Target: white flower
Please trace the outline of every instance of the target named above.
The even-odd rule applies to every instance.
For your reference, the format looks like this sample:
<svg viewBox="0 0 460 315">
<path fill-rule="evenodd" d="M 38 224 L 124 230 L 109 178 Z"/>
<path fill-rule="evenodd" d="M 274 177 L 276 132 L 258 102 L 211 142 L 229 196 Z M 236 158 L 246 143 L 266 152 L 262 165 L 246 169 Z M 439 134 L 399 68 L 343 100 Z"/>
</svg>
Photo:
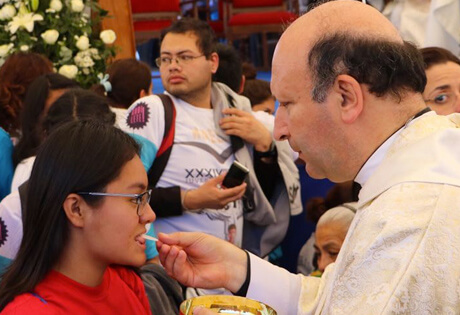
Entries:
<svg viewBox="0 0 460 315">
<path fill-rule="evenodd" d="M 29 50 L 29 46 L 27 45 L 22 45 L 21 44 L 20 49 L 22 52 L 27 52 Z"/>
<path fill-rule="evenodd" d="M 18 14 L 23 15 L 29 13 L 30 13 L 30 12 L 25 3 L 22 2 L 24 1 L 17 1 L 18 5 L 17 3 L 16 7 L 18 10 Z"/>
<path fill-rule="evenodd" d="M 88 50 L 84 51 L 82 51 L 76 54 L 75 59 L 74 57 L 75 64 L 81 68 L 88 68 L 93 67 L 95 63 L 94 62 L 91 56 L 91 52 Z"/>
<path fill-rule="evenodd" d="M 34 22 L 37 21 L 42 21 L 43 19 L 42 15 L 31 13 L 28 13 L 24 14 L 18 14 L 17 16 L 13 17 L 13 20 L 8 23 L 9 28 L 11 33 L 14 34 L 20 27 L 25 28 L 28 32 L 32 32 L 34 28 Z"/>
<path fill-rule="evenodd" d="M 88 75 L 90 74 L 90 70 L 87 68 L 83 68 L 82 70 L 83 74 Z"/>
<path fill-rule="evenodd" d="M 79 37 L 76 43 L 76 46 L 79 50 L 84 51 L 82 50 L 87 50 L 89 47 L 90 46 L 89 39 L 87 36 L 83 35 Z"/>
<path fill-rule="evenodd" d="M 101 58 L 100 54 L 99 56 L 99 51 L 95 48 L 90 48 L 89 51 L 91 55 L 91 57 L 95 60 L 100 60 Z"/>
<path fill-rule="evenodd" d="M 9 53 L 12 47 L 13 49 L 14 45 L 11 43 L 9 44 L 0 45 L 0 57 L 2 58 L 6 57 Z"/>
<path fill-rule="evenodd" d="M 83 11 L 84 7 L 84 4 L 82 0 L 71 0 L 71 7 L 72 11 L 76 12 L 80 12 Z"/>
<path fill-rule="evenodd" d="M 60 12 L 61 11 L 63 6 L 61 1 L 59 0 L 51 0 L 49 7 L 51 9 L 57 12 Z"/>
<path fill-rule="evenodd" d="M 0 67 L 4 64 L 5 60 L 6 59 L 0 58 Z"/>
<path fill-rule="evenodd" d="M 62 46 L 60 49 L 59 54 L 63 61 L 65 62 L 71 59 L 72 57 L 72 50 L 71 50 L 65 46 Z"/>
<path fill-rule="evenodd" d="M 8 20 L 12 18 L 16 15 L 16 9 L 13 5 L 9 4 L 6 5 L 1 8 L 0 13 L 0 20 Z"/>
<path fill-rule="evenodd" d="M 66 77 L 70 79 L 74 79 L 78 72 L 78 70 L 77 66 L 73 65 L 64 65 L 59 68 L 58 73 Z"/>
<path fill-rule="evenodd" d="M 50 29 L 41 34 L 42 39 L 46 42 L 45 43 L 52 45 L 55 44 L 59 36 L 59 32 L 57 30 L 53 29 Z"/>
<path fill-rule="evenodd" d="M 110 30 L 105 30 L 100 33 L 100 37 L 102 41 L 106 44 L 111 44 L 115 41 L 117 37 L 116 38 L 116 33 L 112 30 L 108 29 Z"/>
</svg>

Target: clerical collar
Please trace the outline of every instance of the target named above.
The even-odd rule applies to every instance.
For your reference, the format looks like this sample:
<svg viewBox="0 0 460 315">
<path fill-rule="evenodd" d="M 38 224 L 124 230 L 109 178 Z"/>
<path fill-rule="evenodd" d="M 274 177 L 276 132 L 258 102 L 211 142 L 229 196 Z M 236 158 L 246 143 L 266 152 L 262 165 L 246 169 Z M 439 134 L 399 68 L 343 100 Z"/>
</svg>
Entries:
<svg viewBox="0 0 460 315">
<path fill-rule="evenodd" d="M 387 152 L 395 140 L 404 129 L 411 124 L 421 116 L 426 113 L 430 112 L 431 110 L 428 106 L 407 120 L 405 124 L 394 133 L 381 145 L 374 152 L 368 159 L 361 168 L 354 180 L 356 182 L 363 186 L 368 179 L 374 172 L 376 168 L 380 165 L 384 158 Z"/>
</svg>

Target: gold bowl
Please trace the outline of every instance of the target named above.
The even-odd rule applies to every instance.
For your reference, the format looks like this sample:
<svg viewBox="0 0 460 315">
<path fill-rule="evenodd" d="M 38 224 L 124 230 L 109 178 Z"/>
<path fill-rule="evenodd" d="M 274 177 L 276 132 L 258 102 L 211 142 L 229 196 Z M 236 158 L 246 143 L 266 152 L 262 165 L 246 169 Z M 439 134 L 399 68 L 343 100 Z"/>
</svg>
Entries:
<svg viewBox="0 0 460 315">
<path fill-rule="evenodd" d="M 180 315 L 193 315 L 193 307 L 200 306 L 205 307 L 223 314 L 259 315 L 277 315 L 276 311 L 269 306 L 257 301 L 242 297 L 227 295 L 209 295 L 205 296 L 201 296 L 188 299 L 181 303 L 180 308 Z"/>
</svg>

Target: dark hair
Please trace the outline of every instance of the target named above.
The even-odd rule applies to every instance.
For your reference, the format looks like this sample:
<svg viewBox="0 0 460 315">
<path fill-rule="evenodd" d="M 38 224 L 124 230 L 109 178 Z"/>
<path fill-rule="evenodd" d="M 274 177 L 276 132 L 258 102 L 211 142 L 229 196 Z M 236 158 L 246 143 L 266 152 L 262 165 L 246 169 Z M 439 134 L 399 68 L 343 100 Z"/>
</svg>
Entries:
<svg viewBox="0 0 460 315">
<path fill-rule="evenodd" d="M 44 116 L 45 105 L 51 91 L 53 90 L 66 89 L 78 87 L 77 82 L 57 73 L 49 73 L 40 76 L 33 81 L 27 90 L 24 101 L 21 116 L 21 137 L 18 143 L 14 148 L 13 157 L 13 162 L 15 166 L 24 159 L 29 157 L 35 155 L 37 147 L 38 147 L 42 140 L 42 130 L 41 126 Z"/>
<path fill-rule="evenodd" d="M 116 115 L 112 112 L 106 98 L 102 97 L 91 91 L 80 89 L 71 89 L 65 93 L 52 104 L 44 120 L 42 128 L 45 134 L 50 134 L 58 126 L 66 122 L 89 119 L 94 119 L 98 121 L 112 125 L 114 124 Z"/>
<path fill-rule="evenodd" d="M 111 90 L 107 91 L 103 84 L 98 84 L 92 87 L 92 89 L 99 94 L 108 96 L 110 102 L 113 107 L 127 108 L 135 101 L 140 98 L 140 93 L 143 89 L 148 93 L 152 80 L 150 67 L 145 63 L 132 58 L 127 58 L 125 59 L 120 59 L 113 62 L 106 71 L 109 77 L 108 79 L 111 85 Z"/>
<path fill-rule="evenodd" d="M 315 223 L 317 223 L 320 218 L 326 211 L 330 209 L 338 206 L 344 203 L 355 201 L 358 201 L 353 198 L 353 181 L 349 181 L 345 182 L 336 184 L 330 188 L 324 198 L 320 197 L 313 197 L 306 201 L 305 206 L 307 219 Z"/>
<path fill-rule="evenodd" d="M 188 32 L 194 33 L 197 37 L 197 45 L 201 52 L 208 58 L 214 52 L 216 52 L 215 47 L 216 37 L 214 32 L 212 28 L 204 21 L 192 18 L 183 18 L 176 21 L 169 27 L 163 30 L 162 31 L 160 40 L 162 42 L 164 38 L 168 33 L 179 34 L 184 34 Z"/>
<path fill-rule="evenodd" d="M 255 67 L 252 63 L 244 62 L 243 61 L 242 68 L 242 74 L 245 76 L 246 80 L 256 79 L 257 73 L 257 71 Z"/>
<path fill-rule="evenodd" d="M 19 52 L 8 57 L 0 69 L 0 126 L 10 134 L 20 128 L 20 113 L 22 109 L 22 105 L 26 91 L 31 82 L 40 75 L 53 72 L 52 63 L 45 57 L 36 53 L 25 53 Z"/>
<path fill-rule="evenodd" d="M 434 65 L 450 62 L 456 63 L 456 64 L 460 65 L 460 59 L 451 52 L 443 48 L 437 47 L 428 47 L 420 49 L 423 58 L 424 64 L 424 68 L 427 69 Z"/>
<path fill-rule="evenodd" d="M 333 84 L 336 77 L 341 74 L 347 74 L 355 78 L 358 82 L 369 86 L 369 91 L 379 97 L 390 94 L 400 101 L 402 92 L 410 91 L 423 93 L 426 83 L 426 77 L 420 52 L 414 45 L 408 42 L 400 43 L 379 39 L 356 37 L 346 33 L 336 33 L 322 38 L 315 43 L 308 56 L 308 68 L 312 74 L 314 87 L 311 92 L 313 100 L 320 103 L 326 100 L 328 90 Z"/>
<path fill-rule="evenodd" d="M 213 76 L 213 80 L 219 82 L 224 83 L 234 91 L 238 93 L 241 85 L 242 77 L 242 63 L 240 57 L 234 47 L 229 45 L 218 43 L 216 46 L 216 51 L 219 56 L 219 66 L 216 72 Z"/>
<path fill-rule="evenodd" d="M 91 191 L 102 192 L 108 184 L 118 177 L 124 165 L 139 153 L 139 147 L 134 139 L 119 129 L 104 123 L 88 120 L 71 122 L 60 127 L 48 137 L 40 147 L 32 171 L 28 187 L 27 200 L 26 204 L 27 214 L 22 218 L 24 223 L 24 235 L 16 258 L 7 269 L 0 284 L 0 311 L 17 295 L 27 292 L 31 292 L 52 268 L 58 260 L 68 242 L 69 232 L 69 224 L 65 213 L 62 207 L 64 201 L 69 194 L 81 191 Z M 104 197 L 82 196 L 89 205 L 96 206 L 102 201 Z"/>
<path fill-rule="evenodd" d="M 245 83 L 243 92 L 241 94 L 249 99 L 251 103 L 251 106 L 257 105 L 265 101 L 271 97 L 273 97 L 271 91 L 270 87 L 270 83 L 266 81 L 257 79 L 252 79 L 250 80 L 246 80 Z"/>
</svg>

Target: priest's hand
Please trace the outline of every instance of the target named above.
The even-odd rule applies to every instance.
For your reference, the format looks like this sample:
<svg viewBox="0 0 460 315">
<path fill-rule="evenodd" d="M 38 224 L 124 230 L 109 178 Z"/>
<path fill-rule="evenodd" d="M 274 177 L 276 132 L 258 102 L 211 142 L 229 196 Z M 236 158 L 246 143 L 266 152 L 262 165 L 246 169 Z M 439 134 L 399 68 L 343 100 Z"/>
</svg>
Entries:
<svg viewBox="0 0 460 315">
<path fill-rule="evenodd" d="M 178 232 L 170 234 L 158 233 L 158 239 L 157 246 L 161 262 L 169 276 L 174 278 L 186 286 L 209 289 L 218 288 L 225 288 L 233 292 L 237 292 L 241 287 L 246 279 L 247 265 L 247 256 L 244 251 L 228 242 L 215 237 L 202 233 Z"/>
</svg>

